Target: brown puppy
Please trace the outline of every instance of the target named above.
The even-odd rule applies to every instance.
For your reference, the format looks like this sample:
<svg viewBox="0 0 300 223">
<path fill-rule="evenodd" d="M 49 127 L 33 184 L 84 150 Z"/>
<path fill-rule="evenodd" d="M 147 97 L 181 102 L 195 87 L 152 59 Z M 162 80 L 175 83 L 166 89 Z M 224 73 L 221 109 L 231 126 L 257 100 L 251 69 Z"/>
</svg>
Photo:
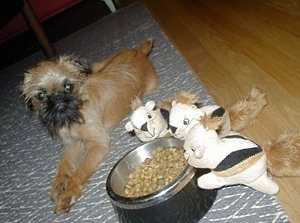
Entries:
<svg viewBox="0 0 300 223">
<path fill-rule="evenodd" d="M 51 197 L 55 205 L 55 213 L 68 212 L 80 195 L 89 178 L 97 168 L 105 155 L 110 150 L 110 134 L 118 123 L 129 113 L 131 100 L 136 96 L 142 96 L 155 88 L 157 83 L 157 76 L 152 64 L 148 58 L 148 56 L 152 49 L 152 40 L 148 40 L 136 49 L 129 49 L 122 51 L 100 63 L 90 66 L 84 64 L 74 57 L 63 56 L 54 61 L 47 61 L 39 63 L 36 67 L 28 70 L 25 75 L 22 91 L 25 101 L 35 112 L 48 129 L 50 134 L 59 138 L 64 148 L 64 154 L 58 166 L 56 178 L 52 186 Z"/>
</svg>

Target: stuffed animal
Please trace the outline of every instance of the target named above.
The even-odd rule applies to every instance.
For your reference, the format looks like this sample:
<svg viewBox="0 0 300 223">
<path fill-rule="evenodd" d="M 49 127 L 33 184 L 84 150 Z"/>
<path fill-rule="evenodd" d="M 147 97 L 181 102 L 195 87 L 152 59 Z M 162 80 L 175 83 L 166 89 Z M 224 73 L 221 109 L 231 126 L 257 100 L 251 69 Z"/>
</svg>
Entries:
<svg viewBox="0 0 300 223">
<path fill-rule="evenodd" d="M 202 107 L 198 107 L 194 104 L 178 103 L 176 101 L 172 101 L 172 107 L 170 113 L 170 117 L 169 124 L 173 135 L 177 138 L 183 140 L 192 127 L 200 122 L 204 114 L 208 114 L 213 117 L 218 116 L 216 117 L 221 117 L 224 121 L 224 125 L 222 125 L 218 131 L 219 136 L 222 137 L 228 135 L 231 130 L 230 119 L 228 112 L 224 108 L 217 105 L 210 105 Z"/>
<path fill-rule="evenodd" d="M 137 108 L 133 110 L 132 115 L 131 113 L 130 119 L 125 125 L 125 129 L 129 132 L 134 132 L 137 137 L 143 142 L 151 141 L 157 138 L 163 137 L 167 135 L 169 131 L 168 123 L 169 117 L 169 111 L 165 109 L 161 108 L 157 108 L 154 101 L 148 101 L 143 107 L 138 97 L 132 102 L 132 107 L 134 103 Z"/>
<path fill-rule="evenodd" d="M 172 133 L 176 138 L 183 139 L 192 127 L 200 121 L 204 113 L 213 116 L 217 116 L 222 117 L 223 121 L 223 125 L 217 130 L 219 137 L 223 137 L 229 134 L 231 130 L 235 131 L 239 131 L 243 129 L 252 124 L 267 103 L 266 95 L 256 87 L 253 87 L 246 95 L 238 100 L 232 105 L 227 109 L 225 109 L 217 105 L 197 106 L 197 100 L 196 96 L 187 93 L 185 94 L 186 98 L 190 98 L 190 100 L 180 101 L 176 100 L 176 99 L 172 101 L 172 106 L 170 111 L 169 124 Z"/>
<path fill-rule="evenodd" d="M 279 190 L 279 186 L 267 176 L 267 158 L 262 147 L 261 147 L 254 142 L 238 134 L 231 134 L 222 138 L 220 138 L 216 131 L 222 123 L 224 121 L 219 117 L 212 117 L 204 114 L 200 122 L 192 127 L 185 137 L 184 145 L 185 157 L 190 165 L 199 168 L 207 168 L 212 170 L 208 173 L 201 176 L 197 179 L 197 183 L 200 188 L 207 189 L 214 189 L 229 185 L 242 184 L 264 193 L 271 194 L 276 194 Z"/>
</svg>

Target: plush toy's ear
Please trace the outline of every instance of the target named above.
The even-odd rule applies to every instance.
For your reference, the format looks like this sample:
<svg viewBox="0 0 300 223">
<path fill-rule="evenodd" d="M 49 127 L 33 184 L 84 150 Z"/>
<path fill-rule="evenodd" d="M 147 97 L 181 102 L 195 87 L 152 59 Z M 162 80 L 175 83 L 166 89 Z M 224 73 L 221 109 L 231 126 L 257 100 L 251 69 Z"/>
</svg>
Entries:
<svg viewBox="0 0 300 223">
<path fill-rule="evenodd" d="M 192 105 L 196 107 L 194 109 L 195 113 L 195 117 L 199 118 L 197 119 L 200 120 L 201 120 L 205 113 L 200 109 L 195 106 L 197 105 Z"/>
<path fill-rule="evenodd" d="M 175 106 L 177 104 L 176 101 L 172 101 L 172 106 Z"/>
<path fill-rule="evenodd" d="M 147 103 L 146 101 L 145 107 L 150 110 L 154 110 L 155 108 L 155 102 L 153 101 L 148 101 Z"/>
<path fill-rule="evenodd" d="M 203 105 L 201 103 L 197 102 L 193 104 L 198 108 L 201 108 Z"/>
<path fill-rule="evenodd" d="M 196 104 L 192 104 L 194 105 L 191 105 L 191 108 L 195 110 L 197 109 L 198 111 L 198 108 Z"/>
<path fill-rule="evenodd" d="M 128 132 L 132 132 L 134 129 L 134 128 L 131 122 L 130 121 L 125 124 L 125 128 Z"/>
<path fill-rule="evenodd" d="M 211 115 L 212 119 L 214 117 L 222 117 L 224 115 L 225 111 L 226 110 L 222 107 L 219 107 L 219 108 L 213 111 Z"/>
<path fill-rule="evenodd" d="M 169 122 L 169 118 L 170 112 L 168 110 L 161 108 L 160 111 L 163 117 L 167 122 L 168 124 Z"/>
</svg>

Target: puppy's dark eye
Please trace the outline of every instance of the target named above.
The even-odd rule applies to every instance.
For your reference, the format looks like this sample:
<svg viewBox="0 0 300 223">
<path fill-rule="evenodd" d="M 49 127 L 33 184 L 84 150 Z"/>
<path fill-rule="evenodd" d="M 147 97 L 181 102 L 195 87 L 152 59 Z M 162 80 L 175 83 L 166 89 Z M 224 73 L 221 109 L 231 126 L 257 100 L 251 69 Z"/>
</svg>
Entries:
<svg viewBox="0 0 300 223">
<path fill-rule="evenodd" d="M 188 120 L 190 119 L 185 118 L 183 121 L 184 126 L 185 125 L 188 125 L 190 121 Z"/>
<path fill-rule="evenodd" d="M 152 118 L 152 115 L 149 113 L 147 113 L 147 118 L 150 119 Z"/>
<path fill-rule="evenodd" d="M 46 94 L 44 91 L 41 91 L 36 95 L 37 99 L 41 101 L 45 99 L 47 95 Z"/>
<path fill-rule="evenodd" d="M 74 88 L 74 85 L 69 83 L 66 83 L 64 86 L 65 92 L 68 93 L 72 93 Z"/>
</svg>

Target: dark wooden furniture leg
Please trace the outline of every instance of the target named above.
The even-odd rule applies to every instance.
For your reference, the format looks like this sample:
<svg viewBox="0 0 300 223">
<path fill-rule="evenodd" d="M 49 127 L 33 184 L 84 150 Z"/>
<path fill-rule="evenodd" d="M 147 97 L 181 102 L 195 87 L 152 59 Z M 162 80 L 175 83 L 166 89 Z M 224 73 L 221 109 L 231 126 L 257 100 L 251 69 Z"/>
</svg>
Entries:
<svg viewBox="0 0 300 223">
<path fill-rule="evenodd" d="M 49 40 L 37 16 L 30 5 L 27 0 L 23 0 L 24 2 L 24 6 L 22 10 L 22 13 L 30 28 L 31 28 L 40 44 L 44 53 L 48 59 L 52 58 L 53 57 L 58 54 L 57 53 L 56 50 L 52 44 Z"/>
</svg>

